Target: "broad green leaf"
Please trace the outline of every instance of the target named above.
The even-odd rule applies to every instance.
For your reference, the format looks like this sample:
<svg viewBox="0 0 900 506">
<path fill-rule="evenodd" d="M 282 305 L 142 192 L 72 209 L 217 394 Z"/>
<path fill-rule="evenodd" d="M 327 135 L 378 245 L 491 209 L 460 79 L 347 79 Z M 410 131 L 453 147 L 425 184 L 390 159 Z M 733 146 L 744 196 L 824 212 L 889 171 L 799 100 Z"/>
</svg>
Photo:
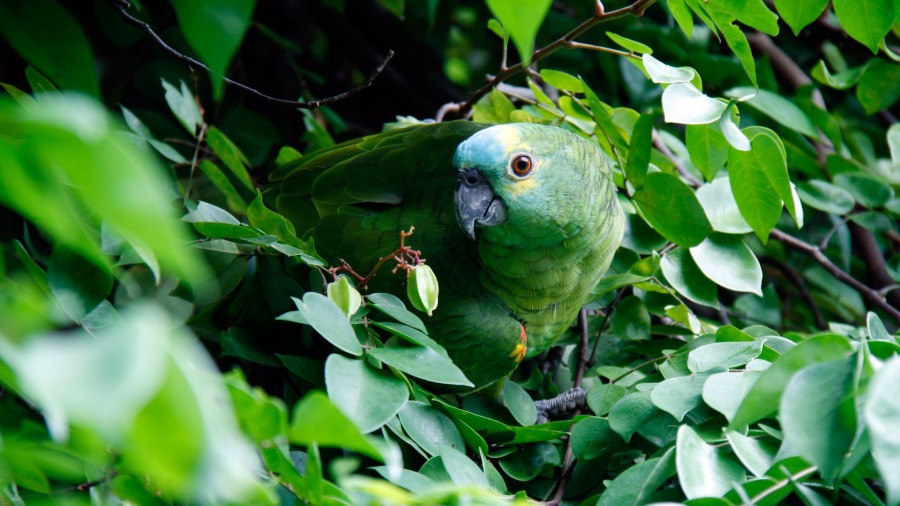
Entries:
<svg viewBox="0 0 900 506">
<path fill-rule="evenodd" d="M 690 249 L 691 256 L 703 274 L 718 285 L 736 291 L 753 293 L 761 297 L 762 270 L 757 258 L 740 237 L 716 233 L 711 235 L 699 245 Z"/>
<path fill-rule="evenodd" d="M 236 369 L 224 375 L 228 390 L 243 431 L 256 442 L 271 441 L 288 434 L 288 416 L 287 409 L 281 399 L 269 396 L 259 387 L 250 387 L 240 370 Z"/>
<path fill-rule="evenodd" d="M 703 3 L 713 15 L 719 25 L 721 19 L 736 19 L 744 24 L 757 29 L 771 36 L 777 36 L 779 29 L 777 22 L 778 16 L 767 8 L 763 0 L 709 0 Z"/>
<path fill-rule="evenodd" d="M 210 78 L 215 100 L 221 99 L 225 73 L 250 24 L 256 0 L 223 0 L 216 2 L 207 2 L 203 0 L 177 0 L 173 2 L 182 34 L 201 59 L 210 69 Z"/>
<path fill-rule="evenodd" d="M 700 91 L 691 83 L 680 82 L 669 85 L 662 93 L 662 105 L 666 122 L 670 123 L 691 124 L 706 124 L 717 120 L 721 117 L 727 106 L 725 102 L 711 98 Z"/>
<path fill-rule="evenodd" d="M 487 4 L 492 14 L 498 19 L 512 39 L 519 53 L 523 66 L 530 65 L 535 39 L 539 29 L 551 6 L 552 0 L 524 0 L 517 2 L 510 2 L 503 0 L 487 0 Z"/>
<path fill-rule="evenodd" d="M 632 436 L 660 411 L 651 399 L 651 392 L 632 392 L 623 397 L 612 406 L 608 418 L 611 429 L 620 435 L 628 443 Z"/>
<path fill-rule="evenodd" d="M 406 309 L 402 301 L 395 296 L 385 293 L 373 293 L 366 296 L 366 300 L 379 311 L 401 323 L 413 328 L 423 333 L 427 332 L 424 323 L 414 314 Z M 427 343 L 419 343 L 427 346 Z"/>
<path fill-rule="evenodd" d="M 896 471 L 900 465 L 900 398 L 897 394 L 897 386 L 900 382 L 900 359 L 894 357 L 883 365 L 876 373 L 869 386 L 862 413 L 872 441 L 872 455 L 887 489 L 888 503 L 893 504 L 900 502 L 900 475 Z"/>
<path fill-rule="evenodd" d="M 181 220 L 191 223 L 218 223 L 238 226 L 242 224 L 230 213 L 216 206 L 200 200 L 197 205 L 196 209 L 185 215 Z"/>
<path fill-rule="evenodd" d="M 727 90 L 724 94 L 730 98 L 737 98 L 753 94 L 755 91 L 755 96 L 743 102 L 766 115 L 780 124 L 812 138 L 816 138 L 818 134 L 816 127 L 805 113 L 793 102 L 775 93 L 762 89 L 757 90 L 747 87 L 740 87 Z"/>
<path fill-rule="evenodd" d="M 537 411 L 533 400 L 529 394 L 517 383 L 510 380 L 504 382 L 502 395 L 503 403 L 520 425 L 525 426 L 534 425 L 537 419 Z"/>
<path fill-rule="evenodd" d="M 50 291 L 65 313 L 76 323 L 81 323 L 85 316 L 108 296 L 113 286 L 113 275 L 108 269 L 103 269 L 88 261 L 63 246 L 58 246 L 53 249 L 47 269 L 47 279 Z"/>
<path fill-rule="evenodd" d="M 686 67 L 672 67 L 660 61 L 651 55 L 649 51 L 642 55 L 642 62 L 645 69 L 654 83 L 662 83 L 666 84 L 675 83 L 688 83 L 694 78 L 696 73 L 693 69 Z"/>
<path fill-rule="evenodd" d="M 629 146 L 628 156 L 626 161 L 625 172 L 628 179 L 637 190 L 643 187 L 650 161 L 651 156 L 653 125 L 654 127 L 654 116 L 648 114 L 640 117 L 634 125 L 631 136 Z"/>
<path fill-rule="evenodd" d="M 668 0 L 667 5 L 675 20 L 687 37 L 691 36 L 694 27 L 693 18 L 691 11 L 684 0 Z"/>
<path fill-rule="evenodd" d="M 633 341 L 650 339 L 650 315 L 640 298 L 632 295 L 622 299 L 611 316 L 611 326 L 615 334 L 621 339 Z"/>
<path fill-rule="evenodd" d="M 21 57 L 61 88 L 83 92 L 95 98 L 99 96 L 100 92 L 93 54 L 89 41 L 79 21 L 59 3 L 51 0 L 13 0 L 0 5 L 0 34 Z"/>
<path fill-rule="evenodd" d="M 775 6 L 782 18 L 792 30 L 795 36 L 799 35 L 802 29 L 817 19 L 828 5 L 828 0 L 775 0 Z"/>
<path fill-rule="evenodd" d="M 693 260 L 686 248 L 678 248 L 667 253 L 661 260 L 661 269 L 670 285 L 681 294 L 694 302 L 714 308 L 718 307 L 717 290 L 715 283 L 705 276 Z"/>
<path fill-rule="evenodd" d="M 712 229 L 704 212 L 693 191 L 677 177 L 667 173 L 658 172 L 647 175 L 644 188 L 634 194 L 634 202 L 655 230 L 667 239 L 681 246 L 688 247 L 695 246 L 703 241 L 710 233 Z"/>
<path fill-rule="evenodd" d="M 855 204 L 853 196 L 845 189 L 823 180 L 816 179 L 798 184 L 797 189 L 799 195 L 803 203 L 816 209 L 829 213 L 843 216 L 849 213 L 853 208 Z"/>
<path fill-rule="evenodd" d="M 657 385 L 651 392 L 651 400 L 658 408 L 674 416 L 677 421 L 681 422 L 687 413 L 701 404 L 701 396 L 704 382 L 710 376 L 711 372 L 700 373 L 666 379 Z"/>
<path fill-rule="evenodd" d="M 727 420 L 732 420 L 737 412 L 742 401 L 763 372 L 755 369 L 736 372 L 723 372 L 710 376 L 704 384 L 702 395 L 703 400 L 707 405 L 723 414 Z"/>
<path fill-rule="evenodd" d="M 379 450 L 373 445 L 372 441 L 362 434 L 355 424 L 334 405 L 325 394 L 319 391 L 313 391 L 306 395 L 297 405 L 294 410 L 289 435 L 290 441 L 295 444 L 308 446 L 314 444 L 326 447 L 342 448 L 361 453 L 380 461 L 384 460 Z"/>
<path fill-rule="evenodd" d="M 729 144 L 716 123 L 698 125 L 687 125 L 686 130 L 686 144 L 691 160 L 704 176 L 707 181 L 712 181 L 715 176 L 724 166 L 727 160 Z"/>
<path fill-rule="evenodd" d="M 728 143 L 735 149 L 739 151 L 749 151 L 751 147 L 749 139 L 741 130 L 738 126 L 739 118 L 739 112 L 736 103 L 730 103 L 719 119 L 719 128 Z"/>
<path fill-rule="evenodd" d="M 424 380 L 436 383 L 472 387 L 473 385 L 465 376 L 463 372 L 448 358 L 425 346 L 418 346 L 414 347 L 393 347 L 373 348 L 368 354 L 397 369 Z"/>
<path fill-rule="evenodd" d="M 694 373 L 704 372 L 716 368 L 732 369 L 746 364 L 758 356 L 762 350 L 763 343 L 762 339 L 748 342 L 718 342 L 705 345 L 692 350 L 688 356 L 687 366 Z"/>
<path fill-rule="evenodd" d="M 653 50 L 649 46 L 609 31 L 604 33 L 617 44 L 633 53 L 641 53 L 652 54 Z"/>
<path fill-rule="evenodd" d="M 724 452 L 715 446 L 707 444 L 690 426 L 684 425 L 679 428 L 676 446 L 676 466 L 679 478 L 679 483 L 686 496 L 690 499 L 702 497 L 720 497 L 730 490 L 734 484 L 745 481 L 746 475 L 743 466 L 729 453 Z"/>
<path fill-rule="evenodd" d="M 146 142 L 160 154 L 170 161 L 177 163 L 186 163 L 187 159 L 171 146 L 156 139 L 146 125 L 131 111 L 125 107 L 120 105 L 126 123 L 133 132 L 145 142 Z"/>
<path fill-rule="evenodd" d="M 737 57 L 755 90 L 758 86 L 757 82 L 756 67 L 756 62 L 754 58 L 747 38 L 743 31 L 732 22 L 717 22 L 718 27 L 725 39 L 727 44 Z"/>
<path fill-rule="evenodd" d="M 677 304 L 666 307 L 664 314 L 675 322 L 681 324 L 693 334 L 696 335 L 702 331 L 702 325 L 700 321 L 687 305 L 682 303 L 683 304 Z"/>
<path fill-rule="evenodd" d="M 191 91 L 183 81 L 180 82 L 180 89 L 168 83 L 165 79 L 161 79 L 162 85 L 165 91 L 165 99 L 171 111 L 188 132 L 192 136 L 196 135 L 200 126 L 204 123 L 203 117 Z"/>
<path fill-rule="evenodd" d="M 731 189 L 730 178 L 726 176 L 715 179 L 697 189 L 696 195 L 710 221 L 714 231 L 731 234 L 740 234 L 749 233 L 753 230 L 741 214 Z"/>
<path fill-rule="evenodd" d="M 246 167 L 248 163 L 246 158 L 237 146 L 223 133 L 214 126 L 210 126 L 206 134 L 206 140 L 207 144 L 223 163 L 246 189 L 253 191 L 254 187 Z"/>
<path fill-rule="evenodd" d="M 439 454 L 445 468 L 451 479 L 455 485 L 464 486 L 490 487 L 487 478 L 483 471 L 470 459 L 463 453 L 463 449 L 455 449 L 447 445 L 441 444 Z"/>
<path fill-rule="evenodd" d="M 607 414 L 615 403 L 627 394 L 627 389 L 620 385 L 605 383 L 598 383 L 589 390 L 586 400 L 587 404 L 596 415 L 603 416 Z"/>
<path fill-rule="evenodd" d="M 858 67 L 834 74 L 831 73 L 823 60 L 819 60 L 818 64 L 812 70 L 811 75 L 815 80 L 832 88 L 840 90 L 844 90 L 848 89 L 857 83 L 867 66 Z"/>
<path fill-rule="evenodd" d="M 894 190 L 880 179 L 862 172 L 856 173 L 846 173 L 838 174 L 834 179 L 834 183 L 850 192 L 858 203 L 869 209 L 883 207 L 895 194 Z"/>
<path fill-rule="evenodd" d="M 387 331 L 413 344 L 425 346 L 433 350 L 443 357 L 448 357 L 446 349 L 440 345 L 423 332 L 410 326 L 394 322 L 382 322 L 374 320 L 369 320 L 369 324 Z"/>
<path fill-rule="evenodd" d="M 872 312 L 868 312 L 866 316 L 867 326 L 867 330 L 869 335 L 869 339 L 874 340 L 894 341 L 894 339 L 888 331 L 883 323 L 876 313 Z"/>
<path fill-rule="evenodd" d="M 398 414 L 401 424 L 408 435 L 424 450 L 433 457 L 440 453 L 441 445 L 446 445 L 464 452 L 465 445 L 462 435 L 449 417 L 427 404 L 416 401 L 412 401 L 405 404 Z"/>
<path fill-rule="evenodd" d="M 834 479 L 855 436 L 857 425 L 855 406 L 856 401 L 852 395 L 855 358 L 848 357 L 834 361 L 813 364 L 797 372 L 790 380 L 784 390 L 779 411 L 785 442 L 792 445 L 801 456 L 818 467 L 826 481 L 830 482 Z"/>
<path fill-rule="evenodd" d="M 609 453 L 620 440 L 618 435 L 610 429 L 608 421 L 602 418 L 596 417 L 588 417 L 577 423 L 573 428 L 571 434 L 571 440 L 573 455 L 579 460 L 583 459 L 588 460 L 596 458 Z"/>
<path fill-rule="evenodd" d="M 834 334 L 823 334 L 806 340 L 783 354 L 768 368 L 750 390 L 729 425 L 729 429 L 740 428 L 776 412 L 780 403 L 783 392 L 791 377 L 798 371 L 810 365 L 839 360 L 849 355 L 851 351 L 850 341 L 845 337 Z"/>
<path fill-rule="evenodd" d="M 341 350 L 352 355 L 358 356 L 362 355 L 362 348 L 351 325 L 344 314 L 338 306 L 324 295 L 314 292 L 307 292 L 302 299 L 292 298 L 302 316 L 322 337 Z"/>
<path fill-rule="evenodd" d="M 735 454 L 744 466 L 756 477 L 762 477 L 772 467 L 776 453 L 777 447 L 773 444 L 763 438 L 756 438 L 744 435 L 738 432 L 732 431 L 727 431 L 725 436 Z"/>
<path fill-rule="evenodd" d="M 300 240 L 296 235 L 294 225 L 283 216 L 265 207 L 261 192 L 257 191 L 257 196 L 247 208 L 247 217 L 250 224 L 278 238 L 279 242 L 271 246 L 287 256 L 295 257 L 311 267 L 321 267 L 325 265 L 325 261 L 318 255 L 313 246 L 312 239 Z"/>
<path fill-rule="evenodd" d="M 509 36 L 498 20 L 494 18 L 488 20 L 487 26 L 489 30 L 490 30 L 506 42 Z"/>
<path fill-rule="evenodd" d="M 609 483 L 608 488 L 601 494 L 596 506 L 636 506 L 647 504 L 651 499 L 652 494 L 659 488 L 672 476 L 676 474 L 675 452 L 671 449 L 664 453 L 662 457 L 649 459 L 628 468 Z"/>
<path fill-rule="evenodd" d="M 757 135 L 751 140 L 751 151 L 730 150 L 728 159 L 730 186 L 741 214 L 760 239 L 765 242 L 781 215 L 782 205 L 781 192 L 773 187 L 773 176 L 781 187 L 786 180 L 786 161 L 777 145 L 769 136 Z M 788 180 L 788 195 L 790 198 L 790 189 Z"/>
<path fill-rule="evenodd" d="M 845 31 L 852 37 L 870 49 L 873 54 L 877 54 L 879 44 L 889 31 L 894 20 L 893 9 L 890 0 L 834 0 L 833 4 L 835 13 Z"/>
<path fill-rule="evenodd" d="M 541 78 L 549 85 L 560 90 L 569 91 L 575 93 L 582 93 L 584 90 L 582 81 L 578 78 L 567 73 L 561 71 L 550 69 L 541 69 L 540 74 Z"/>
<path fill-rule="evenodd" d="M 363 360 L 348 358 L 338 354 L 331 354 L 325 362 L 325 378 L 329 398 L 344 414 L 354 422 L 361 432 L 368 433 L 380 428 L 398 413 L 408 400 L 409 394 L 405 383 L 390 373 L 376 369 Z"/>
<path fill-rule="evenodd" d="M 510 114 L 516 109 L 508 97 L 497 89 L 495 87 L 490 93 L 478 101 L 473 108 L 473 120 L 478 122 L 493 123 L 506 123 L 510 122 Z"/>
</svg>

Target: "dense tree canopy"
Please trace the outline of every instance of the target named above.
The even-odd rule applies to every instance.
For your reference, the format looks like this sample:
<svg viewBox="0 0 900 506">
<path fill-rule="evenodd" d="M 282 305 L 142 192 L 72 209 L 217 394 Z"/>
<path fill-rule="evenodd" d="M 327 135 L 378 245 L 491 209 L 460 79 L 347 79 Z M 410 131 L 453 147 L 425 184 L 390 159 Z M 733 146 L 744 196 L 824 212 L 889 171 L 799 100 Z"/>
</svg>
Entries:
<svg viewBox="0 0 900 506">
<path fill-rule="evenodd" d="M 320 1 L 282 2 L 175 0 L 168 2 L 13 0 L 0 3 L 0 287 L 0 504 L 647 504 L 900 504 L 900 340 L 900 197 L 900 54 L 900 3 L 892 0 L 654 0 Z M 625 240 L 573 326 L 549 351 L 522 363 L 507 382 L 479 395 L 445 393 L 471 383 L 429 334 L 428 313 L 441 311 L 438 287 L 412 232 L 376 255 L 388 257 L 379 274 L 409 287 L 407 299 L 371 290 L 353 266 L 327 265 L 304 232 L 276 211 L 274 179 L 315 151 L 385 129 L 454 119 L 553 124 L 597 143 L 609 161 L 626 215 Z"/>
</svg>

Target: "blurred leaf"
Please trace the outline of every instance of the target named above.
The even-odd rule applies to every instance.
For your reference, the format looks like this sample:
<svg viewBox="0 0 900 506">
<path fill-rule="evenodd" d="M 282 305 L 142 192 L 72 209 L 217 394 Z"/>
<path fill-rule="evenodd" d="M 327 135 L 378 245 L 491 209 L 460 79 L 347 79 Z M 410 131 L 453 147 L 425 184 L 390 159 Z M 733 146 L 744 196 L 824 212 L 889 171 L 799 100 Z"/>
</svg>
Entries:
<svg viewBox="0 0 900 506">
<path fill-rule="evenodd" d="M 55 247 L 50 257 L 47 272 L 47 280 L 51 291 L 65 313 L 76 323 L 81 323 L 84 317 L 109 295 L 113 285 L 113 278 L 111 272 L 107 269 L 101 268 L 62 246 Z"/>
<path fill-rule="evenodd" d="M 632 295 L 622 299 L 613 312 L 611 318 L 611 326 L 616 335 L 623 339 L 633 341 L 650 339 L 650 315 L 641 299 Z"/>
<path fill-rule="evenodd" d="M 846 90 L 856 84 L 866 69 L 866 66 L 858 67 L 834 74 L 829 71 L 824 61 L 819 60 L 818 64 L 812 69 L 811 75 L 815 80 L 832 88 L 840 90 Z"/>
<path fill-rule="evenodd" d="M 735 454 L 741 462 L 754 476 L 761 477 L 772 467 L 775 455 L 775 449 L 773 444 L 762 438 L 756 438 L 744 435 L 738 432 L 730 431 L 724 434 Z"/>
<path fill-rule="evenodd" d="M 384 460 L 380 452 L 373 444 L 372 440 L 363 435 L 353 422 L 344 415 L 329 399 L 323 392 L 313 391 L 305 396 L 294 408 L 290 430 L 290 439 L 292 443 L 309 446 L 315 444 L 326 447 L 341 448 L 361 453 L 380 461 Z"/>
<path fill-rule="evenodd" d="M 736 429 L 770 415 L 776 411 L 782 398 L 782 394 L 791 377 L 798 371 L 812 364 L 831 362 L 848 356 L 851 350 L 850 342 L 847 338 L 833 334 L 824 334 L 805 340 L 782 355 L 763 374 L 750 390 L 729 425 L 729 429 Z"/>
<path fill-rule="evenodd" d="M 900 406 L 900 399 L 895 393 L 900 380 L 900 360 L 895 356 L 884 364 L 875 374 L 871 381 L 863 409 L 863 414 L 872 442 L 872 457 L 886 485 L 888 504 L 897 504 L 900 499 L 900 476 L 895 472 L 900 462 Z"/>
<path fill-rule="evenodd" d="M 329 397 L 333 403 L 355 423 L 362 433 L 369 433 L 381 427 L 397 414 L 410 397 L 404 382 L 389 373 L 374 368 L 365 361 L 347 358 L 337 354 L 331 354 L 325 363 L 325 378 Z"/>
<path fill-rule="evenodd" d="M 799 34 L 802 29 L 817 19 L 828 5 L 828 0 L 775 0 L 775 6 L 782 18 L 791 28 L 795 36 Z"/>
<path fill-rule="evenodd" d="M 425 346 L 407 347 L 392 347 L 374 348 L 368 351 L 369 355 L 393 367 L 409 374 L 427 381 L 443 384 L 473 387 L 474 385 L 467 379 L 462 371 L 448 358 Z"/>
<path fill-rule="evenodd" d="M 855 400 L 852 395 L 855 358 L 848 357 L 833 361 L 813 364 L 797 372 L 790 380 L 784 390 L 779 412 L 786 443 L 792 445 L 800 455 L 819 468 L 827 483 L 833 481 L 854 439 L 857 427 Z"/>
<path fill-rule="evenodd" d="M 799 195 L 803 203 L 814 208 L 825 212 L 842 216 L 848 214 L 853 208 L 855 203 L 852 195 L 845 189 L 823 180 L 814 179 L 809 181 L 798 184 L 797 189 Z"/>
<path fill-rule="evenodd" d="M 877 53 L 879 43 L 889 31 L 894 20 L 891 3 L 886 0 L 834 0 L 833 4 L 835 13 L 843 28 L 852 37 L 870 49 L 873 54 Z"/>
<path fill-rule="evenodd" d="M 201 59 L 210 69 L 210 77 L 214 97 L 217 101 L 222 95 L 223 79 L 228 67 L 248 28 L 255 5 L 255 0 L 227 0 L 211 3 L 200 0 L 177 0 L 173 2 L 182 34 Z"/>
<path fill-rule="evenodd" d="M 691 256 L 704 275 L 720 286 L 736 291 L 753 293 L 761 297 L 762 271 L 758 260 L 751 250 L 745 244 L 740 237 L 716 233 L 709 236 L 699 245 L 690 249 Z"/>
<path fill-rule="evenodd" d="M 513 3 L 502 0 L 487 0 L 487 4 L 492 13 L 500 22 L 515 44 L 522 62 L 526 67 L 530 64 L 535 37 L 551 6 L 551 0 L 523 0 L 519 2 Z"/>
<path fill-rule="evenodd" d="M 0 33 L 19 55 L 61 88 L 80 91 L 95 98 L 99 97 L 100 91 L 95 68 L 94 56 L 88 40 L 78 20 L 57 2 L 50 0 L 11 0 L 0 5 Z"/>
<path fill-rule="evenodd" d="M 675 458 L 675 452 L 671 449 L 664 453 L 662 457 L 649 459 L 630 467 L 612 481 L 601 495 L 596 506 L 636 506 L 645 504 L 649 501 L 652 494 L 663 485 L 667 479 L 676 473 Z"/>
<path fill-rule="evenodd" d="M 686 496 L 690 499 L 701 497 L 716 497 L 721 496 L 731 489 L 734 484 L 743 482 L 746 478 L 743 466 L 731 455 L 714 446 L 707 444 L 690 426 L 684 425 L 679 428 L 676 446 L 676 464 L 680 485 Z"/>
<path fill-rule="evenodd" d="M 892 86 L 883 86 L 887 82 L 894 82 L 900 78 L 900 65 L 878 58 L 870 61 L 857 86 L 856 95 L 868 114 L 873 114 L 887 109 L 895 104 L 900 97 L 900 90 Z"/>
<path fill-rule="evenodd" d="M 32 96 L 10 84 L 0 82 L 0 84 L 9 95 L 20 105 L 26 108 L 30 107 L 34 104 L 35 100 Z"/>
<path fill-rule="evenodd" d="M 611 430 L 607 420 L 597 417 L 588 417 L 577 423 L 573 428 L 571 434 L 572 451 L 576 459 L 583 460 L 595 459 L 609 453 L 620 441 L 618 435 Z"/>
<path fill-rule="evenodd" d="M 355 333 L 343 312 L 329 299 L 325 296 L 315 292 L 307 292 L 302 299 L 292 298 L 303 318 L 324 338 L 341 350 L 352 355 L 360 356 L 363 352 Z"/>
<path fill-rule="evenodd" d="M 449 476 L 456 485 L 464 486 L 469 485 L 481 487 L 488 487 L 489 485 L 487 478 L 481 469 L 459 449 L 455 449 L 446 445 L 440 445 L 439 455 Z"/>
<path fill-rule="evenodd" d="M 864 173 L 843 173 L 835 176 L 834 179 L 835 184 L 851 193 L 856 201 L 866 208 L 876 208 L 884 206 L 895 194 L 894 190 L 889 186 L 879 179 Z"/>
<path fill-rule="evenodd" d="M 176 88 L 164 79 L 162 79 L 162 85 L 165 90 L 165 99 L 171 111 L 185 128 L 191 136 L 196 135 L 200 126 L 204 124 L 204 122 L 201 111 L 190 90 L 182 80 L 180 83 L 180 89 Z"/>
<path fill-rule="evenodd" d="M 634 201 L 653 228 L 669 240 L 681 246 L 690 247 L 701 243 L 712 230 L 708 220 L 693 191 L 677 177 L 666 173 L 656 172 L 647 175 L 644 188 L 634 194 Z"/>
</svg>

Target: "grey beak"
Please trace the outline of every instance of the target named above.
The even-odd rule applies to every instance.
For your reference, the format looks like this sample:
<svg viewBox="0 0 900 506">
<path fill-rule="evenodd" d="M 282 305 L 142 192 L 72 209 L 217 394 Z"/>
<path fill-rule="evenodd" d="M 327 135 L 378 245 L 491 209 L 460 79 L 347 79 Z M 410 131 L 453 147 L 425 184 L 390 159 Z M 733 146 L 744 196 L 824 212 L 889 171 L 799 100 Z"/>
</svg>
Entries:
<svg viewBox="0 0 900 506">
<path fill-rule="evenodd" d="M 502 224 L 507 221 L 507 208 L 500 199 L 496 197 L 487 179 L 479 170 L 472 168 L 458 172 L 458 180 L 455 194 L 456 214 L 459 225 L 470 239 L 475 240 L 475 226 L 487 227 Z"/>
</svg>

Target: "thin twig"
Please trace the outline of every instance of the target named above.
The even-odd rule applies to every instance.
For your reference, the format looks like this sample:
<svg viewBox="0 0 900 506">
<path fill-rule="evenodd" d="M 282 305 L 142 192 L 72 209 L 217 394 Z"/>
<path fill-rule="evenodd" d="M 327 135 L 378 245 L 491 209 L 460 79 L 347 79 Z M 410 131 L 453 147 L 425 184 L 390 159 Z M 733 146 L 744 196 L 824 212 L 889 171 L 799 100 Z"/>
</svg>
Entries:
<svg viewBox="0 0 900 506">
<path fill-rule="evenodd" d="M 827 323 L 820 309 L 810 293 L 803 277 L 798 274 L 792 267 L 771 257 L 764 257 L 762 261 L 780 270 L 797 289 L 801 297 L 811 311 L 813 315 L 815 325 L 818 329 L 823 330 L 827 329 Z"/>
<path fill-rule="evenodd" d="M 532 54 L 531 63 L 536 63 L 559 50 L 565 48 L 579 36 L 599 24 L 628 16 L 640 17 L 657 0 L 637 0 L 629 5 L 606 13 L 598 1 L 597 11 L 593 17 L 583 22 L 566 34 L 543 48 L 537 50 Z M 522 73 L 527 69 L 521 62 L 512 66 L 502 69 L 481 88 L 476 91 L 464 102 L 442 107 L 437 117 L 438 121 L 442 120 L 444 115 L 450 112 L 455 112 L 458 116 L 463 117 L 468 113 L 477 101 L 487 94 L 500 83 L 513 76 Z"/>
<path fill-rule="evenodd" d="M 774 229 L 770 232 L 772 237 L 790 247 L 808 254 L 834 277 L 857 291 L 863 296 L 898 322 L 900 322 L 900 311 L 887 302 L 884 297 L 875 290 L 864 284 L 839 268 L 816 246 L 788 234 L 778 229 Z"/>
<path fill-rule="evenodd" d="M 679 174 L 693 186 L 698 187 L 702 185 L 702 181 L 698 179 L 685 168 L 683 164 L 679 161 L 671 150 L 666 146 L 658 132 L 655 128 L 652 131 L 652 143 L 655 148 L 672 161 Z"/>
<path fill-rule="evenodd" d="M 625 291 L 624 289 L 620 289 L 611 303 L 607 306 L 607 310 L 602 323 L 598 331 L 590 357 L 586 363 L 587 366 L 593 366 L 596 362 L 596 356 L 601 338 L 602 334 L 610 320 L 611 315 L 624 295 Z"/>
<path fill-rule="evenodd" d="M 224 83 L 233 86 L 274 105 L 293 108 L 308 109 L 314 109 L 324 105 L 343 100 L 358 94 L 371 86 L 375 80 L 380 76 L 394 55 L 394 51 L 389 50 L 384 60 L 363 83 L 345 92 L 323 99 L 307 101 L 297 101 L 278 98 L 267 95 L 247 85 L 223 76 Z M 178 51 L 167 44 L 153 29 L 149 24 L 133 16 L 126 10 L 131 4 L 126 0 L 112 0 L 115 8 L 126 21 L 140 28 L 162 49 L 169 54 L 191 66 L 198 67 L 209 73 L 213 72 L 208 67 L 199 61 Z"/>
<path fill-rule="evenodd" d="M 190 167 L 189 177 L 185 189 L 183 200 L 189 199 L 193 180 L 195 172 L 198 166 L 199 156 L 202 144 L 203 144 L 208 130 L 208 125 L 205 121 L 201 127 L 201 129 L 197 137 L 195 148 Z"/>
</svg>

